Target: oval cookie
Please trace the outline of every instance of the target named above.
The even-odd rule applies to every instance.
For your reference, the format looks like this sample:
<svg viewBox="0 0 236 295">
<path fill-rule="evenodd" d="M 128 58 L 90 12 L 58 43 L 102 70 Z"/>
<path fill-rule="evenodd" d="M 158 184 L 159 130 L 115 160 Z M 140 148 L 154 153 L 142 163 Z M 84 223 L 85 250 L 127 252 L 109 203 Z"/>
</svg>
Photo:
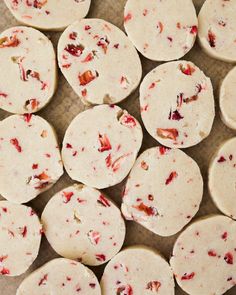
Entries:
<svg viewBox="0 0 236 295">
<path fill-rule="evenodd" d="M 34 29 L 27 27 L 20 26 L 8 29 L 0 34 L 0 108 L 9 112 L 22 114 L 27 113 L 33 113 L 38 111 L 44 107 L 51 99 L 55 91 L 57 81 L 56 58 L 52 43 L 44 34 Z"/>
<path fill-rule="evenodd" d="M 212 294 L 219 295 L 223 294 L 228 290 L 235 285 L 236 261 L 236 254 L 235 250 L 236 238 L 235 234 L 236 228 L 236 222 L 227 217 L 216 215 L 215 216 L 207 217 L 192 224 L 180 235 L 175 244 L 172 257 L 170 263 L 175 275 L 176 281 L 183 290 L 189 294 L 194 295 L 204 294 L 205 295 Z"/>
<path fill-rule="evenodd" d="M 58 258 L 50 261 L 32 273 L 25 279 L 23 281 L 17 290 L 16 295 L 41 295 L 50 294 L 71 295 L 75 295 L 79 294 L 84 295 L 101 295 L 101 290 L 98 282 L 96 277 L 92 271 L 80 263 L 75 261 L 62 258 Z"/>
<path fill-rule="evenodd" d="M 83 183 L 89 186 L 101 189 L 112 186 L 119 183 L 127 176 L 135 161 L 142 142 L 142 130 L 140 125 L 136 119 L 123 110 L 116 106 L 101 105 L 85 111 L 79 114 L 71 123 L 66 132 L 63 142 L 62 157 L 67 172 L 72 179 Z"/>
<path fill-rule="evenodd" d="M 224 143 L 218 150 L 214 156 L 211 162 L 209 170 L 209 180 L 208 182 L 209 190 L 213 200 L 220 211 L 229 216 L 236 219 L 236 205 L 235 190 L 236 168 L 236 138 L 232 138 Z"/>
<path fill-rule="evenodd" d="M 0 201 L 0 275 L 13 276 L 17 276 L 22 274 L 27 271 L 38 255 L 41 239 L 42 227 L 38 217 L 32 209 L 32 208 L 21 205 L 13 204 L 7 201 Z"/>
<path fill-rule="evenodd" d="M 159 61 L 168 61 L 178 59 L 182 57 L 193 47 L 198 30 L 198 23 L 195 9 L 192 0 L 169 0 L 161 1 L 151 0 L 147 1 L 143 0 L 128 0 L 125 7 L 124 18 L 124 27 L 130 39 L 142 55 L 152 60 Z"/>
<path fill-rule="evenodd" d="M 194 216 L 197 212 L 203 195 L 203 182 L 200 170 L 195 161 L 180 150 L 176 149 L 168 149 L 164 147 L 156 147 L 147 150 L 140 155 L 132 169 L 125 187 L 122 206 L 122 212 L 127 220 L 134 220 L 151 231 L 162 236 L 169 236 L 174 234 L 181 230 Z"/>
<path fill-rule="evenodd" d="M 118 28 L 110 23 L 100 19 L 84 19 L 73 24 L 67 28 L 60 38 L 58 46 L 58 54 L 59 66 L 66 79 L 85 104 L 101 104 L 105 103 L 114 104 L 120 102 L 132 93 L 137 87 L 141 79 L 142 69 L 139 57 L 134 47 L 125 34 Z"/>
<path fill-rule="evenodd" d="M 63 190 L 50 199 L 42 214 L 42 222 L 44 226 L 45 234 L 49 242 L 57 253 L 64 257 L 72 259 L 77 259 L 83 263 L 89 265 L 99 265 L 108 261 L 119 251 L 123 244 L 125 236 L 125 224 L 120 211 L 113 203 L 97 190 L 81 185 L 74 185 Z"/>
<path fill-rule="evenodd" d="M 221 60 L 228 62 L 236 62 L 235 38 L 236 39 L 235 33 L 236 21 L 235 17 L 236 5 L 236 1 L 222 0 L 206 0 L 203 5 L 200 12 L 198 17 L 199 23 L 199 38 L 200 44 L 206 53 L 212 57 Z"/>
<path fill-rule="evenodd" d="M 211 130 L 215 114 L 213 90 L 210 79 L 197 67 L 193 63 L 186 61 L 176 61 L 174 62 L 166 63 L 159 66 L 146 75 L 140 87 L 140 95 L 141 115 L 145 126 L 150 135 L 162 144 L 172 148 L 186 148 L 196 145 L 209 135 Z"/>
<path fill-rule="evenodd" d="M 108 264 L 105 269 L 101 282 L 101 286 L 103 295 L 131 294 L 142 295 L 156 294 L 165 295 L 174 295 L 174 281 L 172 272 L 169 265 L 164 258 L 153 250 L 144 246 L 134 246 L 136 247 L 131 247 L 124 250 L 114 257 Z"/>
<path fill-rule="evenodd" d="M 17 203 L 25 203 L 33 199 L 41 193 L 49 189 L 60 177 L 63 173 L 63 170 L 60 153 L 54 129 L 43 118 L 29 114 L 24 116 L 16 115 L 11 116 L 0 122 L 0 161 L 1 165 L 0 170 L 0 194 L 8 200 Z"/>
<path fill-rule="evenodd" d="M 34 27 L 44 30 L 61 30 L 65 28 L 73 22 L 80 19 L 85 17 L 89 10 L 91 0 L 19 0 L 4 0 L 7 6 L 15 18 L 22 23 Z"/>
</svg>

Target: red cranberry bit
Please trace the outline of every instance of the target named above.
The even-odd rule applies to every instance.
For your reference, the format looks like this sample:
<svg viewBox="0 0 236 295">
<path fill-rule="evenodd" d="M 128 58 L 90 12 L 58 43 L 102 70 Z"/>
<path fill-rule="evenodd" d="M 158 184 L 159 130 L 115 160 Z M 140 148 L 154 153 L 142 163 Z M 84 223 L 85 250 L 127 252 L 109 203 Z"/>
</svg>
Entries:
<svg viewBox="0 0 236 295">
<path fill-rule="evenodd" d="M 209 250 L 208 253 L 208 255 L 212 257 L 216 257 L 217 255 L 217 253 L 213 250 Z"/>
<path fill-rule="evenodd" d="M 87 71 L 82 74 L 78 76 L 80 82 L 80 86 L 84 86 L 88 84 L 93 81 L 97 76 L 98 78 L 98 74 L 96 71 L 96 75 L 93 75 L 92 71 L 89 70 Z"/>
<path fill-rule="evenodd" d="M 226 160 L 222 155 L 218 160 L 217 162 L 220 163 L 222 163 L 226 161 Z"/>
<path fill-rule="evenodd" d="M 171 172 L 169 176 L 166 180 L 165 184 L 168 185 L 176 178 L 177 178 L 178 175 L 176 171 L 172 172 Z"/>
<path fill-rule="evenodd" d="M 21 234 L 23 238 L 25 238 L 27 234 L 27 228 L 25 225 L 21 230 Z"/>
<path fill-rule="evenodd" d="M 27 100 L 25 104 L 25 106 L 26 110 L 30 109 L 35 110 L 39 105 L 39 101 L 36 100 L 38 99 L 29 99 L 31 100 Z"/>
<path fill-rule="evenodd" d="M 9 275 L 10 274 L 10 270 L 6 268 L 3 267 L 1 271 L 0 272 L 1 275 Z"/>
<path fill-rule="evenodd" d="M 149 169 L 149 165 L 144 161 L 142 161 L 141 164 L 141 168 L 147 171 Z"/>
<path fill-rule="evenodd" d="M 133 295 L 133 290 L 131 286 L 129 285 L 125 285 L 127 286 L 122 286 L 117 289 L 116 294 L 117 295 Z"/>
<path fill-rule="evenodd" d="M 89 286 L 93 289 L 95 289 L 96 285 L 95 283 L 90 283 Z"/>
<path fill-rule="evenodd" d="M 97 245 L 99 243 L 101 236 L 101 234 L 100 233 L 96 231 L 90 230 L 88 234 L 87 235 L 90 241 L 93 245 Z"/>
<path fill-rule="evenodd" d="M 167 129 L 157 128 L 157 135 L 164 139 L 167 139 L 176 140 L 179 135 L 179 134 L 178 130 L 173 128 L 169 129 Z"/>
<path fill-rule="evenodd" d="M 197 100 L 198 99 L 198 95 L 194 95 L 188 98 L 186 98 L 182 101 L 187 104 Z"/>
<path fill-rule="evenodd" d="M 217 47 L 216 46 L 216 36 L 210 29 L 208 32 L 208 39 L 209 45 L 213 48 Z"/>
<path fill-rule="evenodd" d="M 158 214 L 157 210 L 156 208 L 147 206 L 143 203 L 139 204 L 140 205 L 133 207 L 136 209 L 140 211 L 145 213 L 148 216 L 157 216 Z"/>
<path fill-rule="evenodd" d="M 133 14 L 129 13 L 124 17 L 124 21 L 125 23 L 131 20 L 132 19 L 132 15 Z"/>
<path fill-rule="evenodd" d="M 81 45 L 68 44 L 65 48 L 64 50 L 66 51 L 73 56 L 78 57 L 83 53 L 84 47 Z"/>
<path fill-rule="evenodd" d="M 106 54 L 108 47 L 108 46 L 110 43 L 107 37 L 103 37 L 97 42 L 97 46 L 101 47 L 103 50 L 105 54 Z"/>
<path fill-rule="evenodd" d="M 159 151 L 161 155 L 165 155 L 167 152 L 168 151 L 171 149 L 163 146 L 160 146 L 159 149 Z"/>
<path fill-rule="evenodd" d="M 106 158 L 105 160 L 107 168 L 108 167 L 109 168 L 112 164 L 111 154 L 109 154 Z"/>
<path fill-rule="evenodd" d="M 72 32 L 69 34 L 69 38 L 72 40 L 76 40 L 77 37 L 77 33 L 76 32 Z"/>
<path fill-rule="evenodd" d="M 195 69 L 189 64 L 187 64 L 186 69 L 181 63 L 179 67 L 179 68 L 183 74 L 188 75 L 192 75 L 195 71 Z"/>
<path fill-rule="evenodd" d="M 63 197 L 66 199 L 63 201 L 66 205 L 69 201 L 70 202 L 71 199 L 74 194 L 73 192 L 63 192 Z"/>
<path fill-rule="evenodd" d="M 188 274 L 185 273 L 181 278 L 181 280 L 189 280 L 194 279 L 192 278 L 196 275 L 195 274 L 193 271 L 192 273 Z"/>
<path fill-rule="evenodd" d="M 163 31 L 163 29 L 164 27 L 162 22 L 158 22 L 157 27 L 159 29 L 159 33 L 162 33 Z"/>
<path fill-rule="evenodd" d="M 148 196 L 148 200 L 151 201 L 155 200 L 154 199 L 153 195 L 149 194 Z"/>
<path fill-rule="evenodd" d="M 6 93 L 0 92 L 0 97 L 6 98 L 8 95 Z"/>
<path fill-rule="evenodd" d="M 231 264 L 232 266 L 234 258 L 233 257 L 232 253 L 229 252 L 225 254 L 224 259 L 225 260 L 227 264 Z"/>
<path fill-rule="evenodd" d="M 38 284 L 38 286 L 45 285 L 46 285 L 46 282 L 48 278 L 48 274 L 47 274 L 43 276 L 40 280 Z"/>
<path fill-rule="evenodd" d="M 2 262 L 8 258 L 8 255 L 4 255 L 6 256 L 0 256 L 0 262 Z"/>
<path fill-rule="evenodd" d="M 14 138 L 10 140 L 10 142 L 16 149 L 20 154 L 22 151 L 22 149 L 20 145 L 19 146 L 19 141 L 15 138 Z"/>
<path fill-rule="evenodd" d="M 68 149 L 72 149 L 72 145 L 68 143 L 66 145 L 67 150 Z"/>
<path fill-rule="evenodd" d="M 180 93 L 177 97 L 177 107 L 180 108 L 181 107 L 183 102 L 183 98 L 184 94 L 182 93 Z"/>
<path fill-rule="evenodd" d="M 99 134 L 99 140 L 101 147 L 97 150 L 100 152 L 102 152 L 107 151 L 112 149 L 111 143 L 110 142 L 106 134 L 103 135 Z"/>
<path fill-rule="evenodd" d="M 198 30 L 197 26 L 192 26 L 190 32 L 192 34 L 197 34 Z"/>
<path fill-rule="evenodd" d="M 152 291 L 152 292 L 156 292 L 156 293 L 158 292 L 160 287 L 161 287 L 161 283 L 158 281 L 152 281 L 153 282 L 149 282 L 147 285 L 146 289 Z"/>
<path fill-rule="evenodd" d="M 32 114 L 24 114 L 24 118 L 25 122 L 29 123 L 32 117 Z"/>
<path fill-rule="evenodd" d="M 121 124 L 125 125 L 132 128 L 136 126 L 136 120 L 130 115 L 123 115 L 121 119 Z"/>
<path fill-rule="evenodd" d="M 99 199 L 97 201 L 98 203 L 105 207 L 110 207 L 111 206 L 110 203 L 106 197 L 102 195 L 100 195 Z"/>
<path fill-rule="evenodd" d="M 10 38 L 8 37 L 4 37 L 0 39 L 0 48 L 11 47 L 17 47 L 20 43 L 19 39 L 17 39 L 16 35 L 12 35 L 14 36 L 10 36 Z"/>
<path fill-rule="evenodd" d="M 169 120 L 175 120 L 179 121 L 183 119 L 185 117 L 181 116 L 181 115 L 178 110 L 173 111 L 175 112 L 170 111 L 169 118 Z"/>
<path fill-rule="evenodd" d="M 229 160 L 232 161 L 233 157 L 232 153 L 230 156 L 229 154 Z"/>
<path fill-rule="evenodd" d="M 95 255 L 97 260 L 101 262 L 107 261 L 106 260 L 106 256 L 103 254 L 97 254 Z"/>
<path fill-rule="evenodd" d="M 223 240 L 226 240 L 228 236 L 228 233 L 226 232 L 224 232 L 221 237 Z"/>
<path fill-rule="evenodd" d="M 91 26 L 89 25 L 85 25 L 84 29 L 87 31 L 91 29 Z"/>
<path fill-rule="evenodd" d="M 36 178 L 40 180 L 48 180 L 49 178 L 49 176 L 44 172 L 43 172 L 40 174 L 33 177 Z"/>
<path fill-rule="evenodd" d="M 94 54 L 95 56 L 94 51 L 93 53 L 89 53 L 85 58 L 85 59 L 80 62 L 84 63 L 89 62 L 93 60 L 94 58 Z"/>
</svg>

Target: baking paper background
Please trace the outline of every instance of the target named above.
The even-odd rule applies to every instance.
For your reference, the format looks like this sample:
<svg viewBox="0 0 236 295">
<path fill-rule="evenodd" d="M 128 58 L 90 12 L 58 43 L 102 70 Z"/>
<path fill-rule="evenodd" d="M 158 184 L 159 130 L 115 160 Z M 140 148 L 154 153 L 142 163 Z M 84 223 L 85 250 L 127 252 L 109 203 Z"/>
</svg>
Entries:
<svg viewBox="0 0 236 295">
<path fill-rule="evenodd" d="M 196 43 L 193 49 L 183 58 L 193 62 L 204 71 L 206 75 L 210 77 L 214 86 L 216 107 L 216 117 L 212 132 L 208 138 L 196 146 L 185 150 L 184 151 L 193 158 L 200 166 L 205 182 L 205 187 L 203 201 L 201 205 L 200 210 L 194 219 L 210 214 L 219 212 L 214 205 L 209 195 L 207 187 L 207 174 L 210 158 L 220 144 L 225 140 L 234 136 L 234 132 L 224 126 L 220 119 L 219 114 L 218 93 L 219 83 L 234 65 L 215 60 L 207 56 Z M 54 126 L 58 135 L 60 145 L 61 144 L 65 131 L 73 118 L 79 113 L 85 109 L 83 105 L 59 71 L 59 75 L 58 88 L 55 95 L 49 105 L 37 114 L 41 116 Z M 178 235 L 166 238 L 160 237 L 150 232 L 134 222 L 127 222 L 127 233 L 125 242 L 125 246 L 139 244 L 150 246 L 161 251 L 166 258 L 169 259 L 173 245 Z M 92 0 L 91 8 L 88 17 L 91 18 L 102 18 L 114 24 L 123 30 L 123 11 L 126 0 Z M 31 272 L 53 258 L 57 257 L 57 255 L 50 246 L 45 237 L 43 237 L 39 255 L 34 263 L 27 273 L 19 277 L 14 278 L 6 277 L 0 277 L 0 295 L 14 295 L 18 286 L 25 277 Z M 63 176 L 53 188 L 39 196 L 28 204 L 40 215 L 47 202 L 56 192 L 73 183 L 65 172 Z M 119 104 L 122 108 L 126 109 L 141 122 L 139 107 L 139 89 L 123 102 Z M 0 0 L 0 31 L 19 24 L 13 17 L 6 7 L 3 0 Z M 119 206 L 121 202 L 121 194 L 125 181 L 123 181 L 120 185 L 104 190 Z M 161 63 L 150 61 L 143 57 L 141 58 L 143 69 L 143 76 Z M 144 139 L 141 151 L 158 144 L 145 130 L 143 126 L 144 135 Z M 56 50 L 58 39 L 61 33 L 47 32 L 45 33 L 52 41 Z M 205 0 L 193 0 L 198 14 L 201 6 Z M 100 279 L 104 267 L 94 267 L 93 270 Z M 0 110 L 0 120 L 2 120 L 11 114 L 4 111 Z M 176 294 L 181 295 L 186 294 L 176 286 Z M 236 287 L 225 294 L 230 295 L 236 294 Z M 14 185 L 14 178 L 11 183 Z M 6 73 L 7 80 L 7 69 L 5 69 Z"/>
</svg>

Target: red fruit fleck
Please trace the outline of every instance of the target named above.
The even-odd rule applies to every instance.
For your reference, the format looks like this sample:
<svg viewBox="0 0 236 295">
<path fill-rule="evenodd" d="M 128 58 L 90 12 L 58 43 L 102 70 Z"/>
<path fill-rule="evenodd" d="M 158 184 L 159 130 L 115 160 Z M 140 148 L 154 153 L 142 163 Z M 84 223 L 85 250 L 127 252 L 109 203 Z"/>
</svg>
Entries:
<svg viewBox="0 0 236 295">
<path fill-rule="evenodd" d="M 176 140 L 179 134 L 177 129 L 171 128 L 172 129 L 167 129 L 157 128 L 157 135 L 164 139 L 167 139 Z"/>
<path fill-rule="evenodd" d="M 93 245 L 97 245 L 99 243 L 101 236 L 101 234 L 99 232 L 91 230 L 87 235 L 90 241 Z"/>
<path fill-rule="evenodd" d="M 6 93 L 0 92 L 0 97 L 2 97 L 6 98 L 8 95 Z"/>
<path fill-rule="evenodd" d="M 109 154 L 106 158 L 105 160 L 107 168 L 108 167 L 109 168 L 112 164 L 111 154 Z"/>
<path fill-rule="evenodd" d="M 10 142 L 16 149 L 20 154 L 22 151 L 22 149 L 20 145 L 19 146 L 19 141 L 15 138 L 14 138 L 10 140 Z"/>
<path fill-rule="evenodd" d="M 173 38 L 168 36 L 167 38 L 171 43 L 173 40 Z"/>
<path fill-rule="evenodd" d="M 165 153 L 171 149 L 163 146 L 160 146 L 159 149 L 160 154 L 162 155 L 167 154 Z"/>
<path fill-rule="evenodd" d="M 68 149 L 72 149 L 72 145 L 68 143 L 66 145 L 67 150 Z"/>
<path fill-rule="evenodd" d="M 10 274 L 10 270 L 6 268 L 3 267 L 1 271 L 0 272 L 1 275 L 9 275 Z"/>
<path fill-rule="evenodd" d="M 177 106 L 179 109 L 182 105 L 183 101 L 183 93 L 180 93 L 177 97 Z"/>
<path fill-rule="evenodd" d="M 108 37 L 104 37 L 100 38 L 101 39 L 97 42 L 97 46 L 101 47 L 103 50 L 105 54 L 106 54 L 108 47 L 108 46 L 110 43 L 108 39 L 106 38 Z"/>
<path fill-rule="evenodd" d="M 129 285 L 125 285 L 127 286 L 122 286 L 117 289 L 116 294 L 117 295 L 133 295 L 133 290 L 131 286 Z"/>
<path fill-rule="evenodd" d="M 147 171 L 149 169 L 149 165 L 144 161 L 142 161 L 141 164 L 141 168 Z"/>
<path fill-rule="evenodd" d="M 40 174 L 35 176 L 35 178 L 39 179 L 40 180 L 48 180 L 49 178 L 49 176 L 44 172 L 43 172 Z"/>
<path fill-rule="evenodd" d="M 72 32 L 69 34 L 69 38 L 72 40 L 76 40 L 77 37 L 77 33 L 76 32 Z"/>
<path fill-rule="evenodd" d="M 157 28 L 159 28 L 159 33 L 162 33 L 163 31 L 163 29 L 164 27 L 162 22 L 158 22 Z"/>
<path fill-rule="evenodd" d="M 172 120 L 177 120 L 178 121 L 183 119 L 185 117 L 181 116 L 181 115 L 178 110 L 176 110 L 172 113 L 171 111 L 170 114 L 169 119 Z"/>
<path fill-rule="evenodd" d="M 63 192 L 64 197 L 63 195 L 64 198 L 65 196 L 65 201 L 63 201 L 66 205 L 69 201 L 70 202 L 71 199 L 74 194 L 73 192 Z"/>
<path fill-rule="evenodd" d="M 21 235 L 24 237 L 26 237 L 27 233 L 27 228 L 25 225 L 21 230 Z"/>
<path fill-rule="evenodd" d="M 16 35 L 12 35 L 14 36 L 10 36 L 10 38 L 8 37 L 4 37 L 0 39 L 0 48 L 11 47 L 17 47 L 20 43 L 19 39 L 17 39 Z"/>
<path fill-rule="evenodd" d="M 80 86 L 84 86 L 88 84 L 93 81 L 97 76 L 98 78 L 98 74 L 96 72 L 96 75 L 93 75 L 92 71 L 89 70 L 87 71 L 82 74 L 78 76 L 80 82 Z"/>
<path fill-rule="evenodd" d="M 213 48 L 215 48 L 216 44 L 216 36 L 210 29 L 208 32 L 208 39 L 209 45 Z"/>
<path fill-rule="evenodd" d="M 2 206 L 2 211 L 6 213 L 8 210 L 7 208 L 3 207 Z"/>
<path fill-rule="evenodd" d="M 232 161 L 233 157 L 233 155 L 230 155 L 229 158 L 230 161 Z"/>
<path fill-rule="evenodd" d="M 114 48 L 118 49 L 119 48 L 119 44 L 117 43 L 118 44 L 114 44 Z"/>
<path fill-rule="evenodd" d="M 124 17 L 124 21 L 125 23 L 132 19 L 132 15 L 133 14 L 129 13 Z"/>
<path fill-rule="evenodd" d="M 39 103 L 40 102 L 36 99 L 29 99 L 31 100 L 27 100 L 25 104 L 25 107 L 28 111 L 29 107 L 29 105 L 31 109 L 34 110 L 38 107 Z"/>
<path fill-rule="evenodd" d="M 0 262 L 2 262 L 8 258 L 8 255 L 4 255 L 6 256 L 0 256 Z"/>
<path fill-rule="evenodd" d="M 226 240 L 228 236 L 228 233 L 226 232 L 224 232 L 221 237 L 223 240 Z"/>
<path fill-rule="evenodd" d="M 151 201 L 155 200 L 154 199 L 153 195 L 149 194 L 148 196 L 148 200 Z"/>
<path fill-rule="evenodd" d="M 67 69 L 71 67 L 71 63 L 66 64 L 62 65 L 62 67 Z"/>
<path fill-rule="evenodd" d="M 29 123 L 32 117 L 32 114 L 24 114 L 24 118 L 25 122 Z"/>
<path fill-rule="evenodd" d="M 78 57 L 83 53 L 84 47 L 81 45 L 68 44 L 65 48 L 64 50 L 66 51 L 73 56 Z"/>
<path fill-rule="evenodd" d="M 157 210 L 153 207 L 147 206 L 143 203 L 139 204 L 140 205 L 133 207 L 136 209 L 140 211 L 145 213 L 148 216 L 157 216 L 158 214 Z"/>
<path fill-rule="evenodd" d="M 220 163 L 227 161 L 226 160 L 222 155 L 218 160 L 217 162 Z"/>
<path fill-rule="evenodd" d="M 85 25 L 84 29 L 86 30 L 86 31 L 91 29 L 91 26 L 89 25 Z"/>
<path fill-rule="evenodd" d="M 233 259 L 234 261 L 233 255 L 229 252 L 225 254 L 224 259 L 225 260 L 227 264 L 231 264 L 232 266 L 233 262 Z"/>
<path fill-rule="evenodd" d="M 173 171 L 175 172 L 171 172 L 169 176 L 166 180 L 165 184 L 168 185 L 176 178 L 177 178 L 178 175 L 177 172 Z"/>
<path fill-rule="evenodd" d="M 122 125 L 125 125 L 132 128 L 136 126 L 136 124 L 137 126 L 136 121 L 133 116 L 132 116 L 128 114 L 129 115 L 124 115 L 122 116 L 120 121 Z"/>
<path fill-rule="evenodd" d="M 83 89 L 81 93 L 83 97 L 86 97 L 87 95 L 87 89 Z"/>
<path fill-rule="evenodd" d="M 181 71 L 181 72 L 186 75 L 192 75 L 195 71 L 195 69 L 189 64 L 187 64 L 186 69 L 181 63 L 179 67 Z"/>
<path fill-rule="evenodd" d="M 43 276 L 40 280 L 38 284 L 38 286 L 45 285 L 46 285 L 46 282 L 48 278 L 48 274 L 47 274 Z"/>
<path fill-rule="evenodd" d="M 89 286 L 93 289 L 95 289 L 96 285 L 95 283 L 90 283 Z"/>
<path fill-rule="evenodd" d="M 208 253 L 208 255 L 212 257 L 216 257 L 217 255 L 217 253 L 213 250 L 209 250 Z"/>
<path fill-rule="evenodd" d="M 198 30 L 197 26 L 192 26 L 190 32 L 192 34 L 197 34 Z"/>
<path fill-rule="evenodd" d="M 108 138 L 106 134 L 103 135 L 99 134 L 99 140 L 101 147 L 97 150 L 100 152 L 102 152 L 107 151 L 112 149 L 112 147 Z"/>
<path fill-rule="evenodd" d="M 93 53 L 89 53 L 85 58 L 85 59 L 80 62 L 84 63 L 89 62 L 93 60 L 94 58 L 94 54 Z"/>
<path fill-rule="evenodd" d="M 107 198 L 102 195 L 100 195 L 99 199 L 97 201 L 98 203 L 105 207 L 110 207 L 111 206 L 109 200 L 108 202 Z"/>
<path fill-rule="evenodd" d="M 160 287 L 161 287 L 161 283 L 158 281 L 152 281 L 148 283 L 146 289 L 154 292 L 158 292 Z"/>
<path fill-rule="evenodd" d="M 103 254 L 97 254 L 95 255 L 97 260 L 101 262 L 107 261 L 106 260 L 106 256 Z"/>
<path fill-rule="evenodd" d="M 198 99 L 198 95 L 194 95 L 188 98 L 186 98 L 182 101 L 184 101 L 184 103 L 188 104 L 189 103 L 197 100 Z"/>
<path fill-rule="evenodd" d="M 184 274 L 181 278 L 181 280 L 189 280 L 193 279 L 193 278 L 195 275 L 195 273 L 193 272 L 189 274 Z"/>
</svg>

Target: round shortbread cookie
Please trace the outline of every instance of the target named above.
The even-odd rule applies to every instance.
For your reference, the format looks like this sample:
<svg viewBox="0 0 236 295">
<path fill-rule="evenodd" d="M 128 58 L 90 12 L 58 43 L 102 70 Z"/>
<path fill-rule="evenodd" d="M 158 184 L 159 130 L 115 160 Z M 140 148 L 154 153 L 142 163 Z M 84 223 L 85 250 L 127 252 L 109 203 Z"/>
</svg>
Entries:
<svg viewBox="0 0 236 295">
<path fill-rule="evenodd" d="M 147 150 L 140 155 L 132 169 L 125 187 L 122 206 L 122 212 L 127 220 L 133 220 L 155 233 L 162 236 L 169 236 L 177 233 L 192 219 L 197 212 L 202 199 L 203 191 L 203 182 L 200 170 L 195 161 L 180 150 L 176 149 L 170 149 L 163 147 L 156 147 Z"/>
<path fill-rule="evenodd" d="M 210 79 L 197 67 L 192 63 L 188 61 L 176 61 L 174 62 L 166 63 L 159 66 L 150 72 L 144 79 L 140 88 L 140 95 L 141 115 L 145 126 L 150 135 L 162 144 L 172 148 L 186 148 L 196 145 L 209 135 L 211 130 L 215 114 L 214 98 L 212 85 Z"/>
<path fill-rule="evenodd" d="M 216 215 L 203 218 L 189 226 L 178 238 L 175 244 L 170 262 L 172 268 L 177 282 L 182 289 L 189 294 L 194 295 L 210 295 L 208 294 L 220 295 L 225 293 L 229 289 L 235 285 L 236 277 L 235 275 L 236 271 L 236 251 L 235 247 L 236 243 L 236 222 L 227 217 Z"/>
<path fill-rule="evenodd" d="M 123 244 L 125 236 L 125 224 L 120 211 L 115 205 L 100 192 L 95 189 L 87 187 L 83 185 L 74 185 L 63 190 L 50 199 L 42 214 L 42 221 L 46 236 L 53 249 L 61 256 L 71 259 L 77 259 L 83 263 L 89 265 L 99 265 L 106 262 L 119 252 Z"/>
<path fill-rule="evenodd" d="M 105 103 L 114 104 L 123 100 L 133 92 L 137 87 L 140 81 L 142 73 L 141 63 L 137 52 L 131 42 L 123 32 L 117 27 L 101 19 L 84 19 L 73 24 L 67 28 L 60 38 L 58 46 L 58 54 L 59 66 L 66 79 L 85 104 L 101 104 Z"/>
<path fill-rule="evenodd" d="M 236 8 L 236 1 L 224 0 L 206 0 L 203 5 L 200 12 L 198 17 L 199 25 L 199 33 L 198 35 L 200 43 L 205 52 L 212 57 L 221 60 L 228 62 L 236 62 L 236 36 L 235 32 L 236 22 L 235 14 Z"/>
<path fill-rule="evenodd" d="M 15 18 L 22 23 L 34 27 L 44 30 L 62 30 L 75 21 L 85 17 L 89 11 L 91 0 L 19 0 L 4 0 L 7 6 Z"/>
<path fill-rule="evenodd" d="M 47 121 L 40 117 L 29 114 L 24 116 L 16 115 L 11 116 L 0 122 L 0 194 L 8 200 L 17 203 L 25 203 L 33 199 L 41 193 L 49 189 L 60 177 L 63 173 L 62 163 L 59 149 L 55 132 L 51 125 Z"/>
<path fill-rule="evenodd" d="M 167 0 L 163 1 L 159 0 L 128 0 L 125 7 L 124 18 L 124 27 L 130 39 L 139 51 L 146 57 L 152 60 L 159 61 L 168 61 L 178 59 L 184 56 L 193 46 L 196 39 L 198 28 L 198 23 L 195 9 L 192 0 Z"/>
<path fill-rule="evenodd" d="M 153 250 L 144 246 L 137 246 L 133 247 L 129 247 L 118 254 L 107 264 L 101 281 L 102 295 L 115 295 L 119 294 L 130 295 L 134 294 L 137 295 L 148 295 L 153 293 L 160 295 L 174 295 L 174 281 L 172 272 L 170 267 L 166 260 L 163 257 Z"/>
<path fill-rule="evenodd" d="M 42 227 L 38 217 L 32 209 L 32 208 L 21 205 L 13 204 L 7 201 L 0 201 L 0 275 L 13 276 L 17 276 L 22 274 L 27 271 L 38 255 L 41 239 Z"/>
<path fill-rule="evenodd" d="M 0 108 L 12 113 L 17 113 L 21 114 L 28 113 L 33 113 L 38 111 L 44 107 L 51 99 L 56 89 L 57 79 L 56 58 L 52 43 L 46 36 L 37 30 L 27 27 L 14 27 L 9 29 L 8 29 L 0 34 Z"/>
<path fill-rule="evenodd" d="M 101 290 L 99 284 L 96 277 L 93 272 L 82 264 L 75 261 L 62 258 L 57 258 L 47 263 L 32 273 L 22 282 L 17 291 L 15 295 L 53 295 L 51 294 L 60 295 L 101 295 Z"/>
<path fill-rule="evenodd" d="M 223 81 L 220 87 L 220 104 L 221 116 L 222 120 L 228 127 L 233 129 L 236 130 L 236 110 L 234 106 L 236 101 L 236 67 L 234 67 L 226 76 Z"/>
<path fill-rule="evenodd" d="M 79 114 L 71 123 L 66 132 L 63 142 L 62 154 L 64 165 L 68 174 L 72 179 L 83 183 L 89 186 L 101 189 L 115 185 L 121 182 L 127 176 L 135 161 L 142 142 L 142 130 L 140 125 L 136 119 L 117 106 L 102 105 L 87 110 Z"/>
<path fill-rule="evenodd" d="M 214 202 L 220 211 L 229 216 L 236 219 L 236 197 L 235 193 L 236 177 L 236 137 L 235 137 L 225 142 L 219 149 L 214 156 L 211 162 L 209 170 L 209 177 L 208 184 L 210 193 Z"/>
</svg>

